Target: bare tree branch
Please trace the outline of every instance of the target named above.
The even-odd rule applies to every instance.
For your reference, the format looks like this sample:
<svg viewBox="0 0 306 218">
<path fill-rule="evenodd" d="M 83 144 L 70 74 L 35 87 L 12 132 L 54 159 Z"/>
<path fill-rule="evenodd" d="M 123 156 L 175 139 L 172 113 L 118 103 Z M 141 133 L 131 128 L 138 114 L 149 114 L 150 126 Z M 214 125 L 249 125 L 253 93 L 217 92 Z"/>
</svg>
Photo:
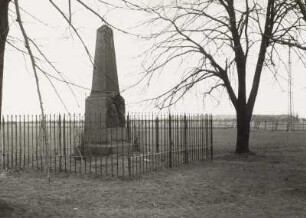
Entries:
<svg viewBox="0 0 306 218">
<path fill-rule="evenodd" d="M 40 89 L 39 80 L 37 72 L 37 67 L 33 53 L 29 43 L 29 39 L 23 25 L 20 13 L 19 4 L 18 0 L 14 0 L 15 4 L 15 8 L 17 17 L 17 21 L 20 27 L 20 29 L 24 38 L 26 48 L 28 51 L 31 62 L 36 84 L 37 91 L 39 99 L 41 114 L 41 127 L 43 131 L 44 150 L 45 152 L 44 157 L 45 155 L 45 164 L 44 162 L 45 171 L 47 174 L 50 183 L 50 177 L 49 154 L 49 150 L 50 148 L 47 133 L 45 115 L 44 111 L 43 102 Z"/>
</svg>

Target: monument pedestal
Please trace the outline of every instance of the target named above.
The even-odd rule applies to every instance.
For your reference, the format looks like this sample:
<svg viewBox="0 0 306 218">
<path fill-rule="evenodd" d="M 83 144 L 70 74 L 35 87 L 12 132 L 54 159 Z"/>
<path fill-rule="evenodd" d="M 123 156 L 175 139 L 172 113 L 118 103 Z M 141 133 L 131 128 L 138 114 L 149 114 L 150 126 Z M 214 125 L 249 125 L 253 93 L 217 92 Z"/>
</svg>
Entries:
<svg viewBox="0 0 306 218">
<path fill-rule="evenodd" d="M 128 141 L 128 134 L 127 129 L 125 126 L 125 121 L 124 114 L 121 114 L 120 107 L 122 103 L 115 102 L 118 98 L 116 93 L 105 93 L 102 95 L 93 95 L 89 96 L 86 100 L 85 111 L 84 142 L 80 152 L 84 155 L 90 155 L 95 156 L 108 155 L 120 153 L 124 152 L 128 152 L 132 147 Z M 120 97 L 121 101 L 124 98 Z"/>
<path fill-rule="evenodd" d="M 106 95 L 91 95 L 86 99 L 85 106 L 85 130 L 87 129 L 91 129 L 106 128 L 107 126 L 107 119 L 106 121 L 107 113 L 107 108 L 110 103 L 110 98 L 111 100 L 112 95 L 108 95 L 104 94 Z"/>
<path fill-rule="evenodd" d="M 98 156 L 98 157 L 111 155 L 122 154 L 127 154 L 132 152 L 136 150 L 136 145 L 129 143 L 125 141 L 122 141 L 116 144 L 111 143 L 99 144 L 87 144 L 83 146 L 82 146 L 80 150 L 82 155 L 86 157 L 87 156 Z"/>
<path fill-rule="evenodd" d="M 111 28 L 106 25 L 104 25 L 97 30 L 96 46 L 94 62 L 92 87 L 90 96 L 86 99 L 85 110 L 85 120 L 83 145 L 81 147 L 81 152 L 85 155 L 93 155 L 97 156 L 115 154 L 127 151 L 129 150 L 131 146 L 128 142 L 128 134 L 125 125 L 125 103 L 123 98 L 120 94 L 117 71 L 113 35 Z"/>
</svg>

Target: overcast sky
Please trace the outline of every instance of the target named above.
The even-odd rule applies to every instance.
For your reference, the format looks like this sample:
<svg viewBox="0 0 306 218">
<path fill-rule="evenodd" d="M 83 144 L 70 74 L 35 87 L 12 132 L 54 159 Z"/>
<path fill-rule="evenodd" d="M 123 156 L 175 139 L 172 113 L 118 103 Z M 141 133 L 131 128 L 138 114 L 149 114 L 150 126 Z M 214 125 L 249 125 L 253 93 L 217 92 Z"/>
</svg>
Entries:
<svg viewBox="0 0 306 218">
<path fill-rule="evenodd" d="M 20 5 L 34 16 L 41 19 L 42 23 L 23 13 L 24 21 L 28 33 L 46 52 L 57 67 L 71 82 L 90 89 L 93 69 L 84 50 L 75 36 L 69 40 L 72 31 L 56 12 L 46 1 L 36 0 L 20 0 Z M 34 114 L 39 113 L 39 106 L 33 74 L 28 58 L 8 44 L 5 56 L 4 91 L 3 108 L 4 114 Z M 124 90 L 137 81 L 141 63 L 141 54 L 144 42 L 129 35 L 114 31 L 118 74 L 119 78 L 120 90 Z M 287 81 L 285 69 L 279 69 L 283 72 L 278 84 L 271 73 L 264 71 L 257 100 L 253 114 L 286 114 L 288 110 L 288 104 Z M 203 99 L 203 95 L 195 90 L 185 97 L 183 101 L 171 110 L 176 112 L 227 114 L 234 114 L 234 110 L 229 101 L 226 93 L 216 93 L 215 97 L 219 102 L 210 98 Z M 147 88 L 143 84 L 123 92 L 122 94 L 126 101 L 127 110 L 133 112 L 149 112 L 153 110 L 153 105 L 148 103 L 142 104 L 136 103 L 153 96 L 162 88 L 164 88 L 175 79 L 170 76 L 162 77 L 159 83 Z M 293 55 L 293 77 L 294 111 L 301 116 L 306 117 L 306 70 Z M 96 29 L 103 24 L 94 17 L 75 7 L 73 11 L 73 20 L 77 25 L 80 32 L 86 41 L 90 51 L 94 56 Z M 67 108 L 69 113 L 84 113 L 85 97 L 89 95 L 89 90 L 73 87 L 76 99 L 65 84 L 53 81 Z M 67 112 L 48 81 L 42 75 L 40 76 L 46 113 L 62 113 Z M 130 12 L 123 12 L 117 13 L 111 12 L 108 16 L 111 23 L 125 28 L 140 22 L 140 17 Z M 22 45 L 17 38 L 21 38 L 17 24 L 14 20 L 16 16 L 11 12 L 10 29 L 10 36 L 15 37 L 9 39 L 22 49 Z M 14 10 L 13 3 L 10 8 Z"/>
</svg>

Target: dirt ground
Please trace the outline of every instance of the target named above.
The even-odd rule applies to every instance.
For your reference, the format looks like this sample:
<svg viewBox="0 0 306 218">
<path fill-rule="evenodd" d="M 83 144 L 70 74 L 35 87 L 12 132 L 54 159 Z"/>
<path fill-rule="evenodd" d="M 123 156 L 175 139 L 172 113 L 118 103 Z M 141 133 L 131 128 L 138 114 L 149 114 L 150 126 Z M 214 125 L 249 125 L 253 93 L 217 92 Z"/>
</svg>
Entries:
<svg viewBox="0 0 306 218">
<path fill-rule="evenodd" d="M 236 217 L 273 217 L 277 218 L 284 217 L 306 217 L 306 134 L 302 132 L 293 133 L 289 135 L 285 132 L 252 132 L 251 147 L 257 156 L 236 156 L 232 151 L 234 134 L 229 130 L 215 131 L 215 159 L 211 161 L 204 161 L 171 170 L 167 170 L 143 176 L 140 180 L 129 180 L 90 178 L 82 176 L 68 175 L 52 175 L 51 185 L 42 175 L 36 173 L 14 172 L 5 172 L 0 175 L 0 217 Z"/>
</svg>

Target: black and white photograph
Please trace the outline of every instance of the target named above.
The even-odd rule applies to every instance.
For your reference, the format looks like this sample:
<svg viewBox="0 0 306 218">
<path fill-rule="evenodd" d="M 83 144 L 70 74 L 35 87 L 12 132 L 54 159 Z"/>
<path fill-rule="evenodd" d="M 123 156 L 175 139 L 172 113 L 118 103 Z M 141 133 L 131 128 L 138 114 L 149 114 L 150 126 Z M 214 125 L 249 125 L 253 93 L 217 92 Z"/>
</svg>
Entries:
<svg viewBox="0 0 306 218">
<path fill-rule="evenodd" d="M 306 218 L 306 0 L 0 0 L 0 217 L 9 218 L 79 217 L 90 218 L 164 217 L 197 218 Z"/>
</svg>

